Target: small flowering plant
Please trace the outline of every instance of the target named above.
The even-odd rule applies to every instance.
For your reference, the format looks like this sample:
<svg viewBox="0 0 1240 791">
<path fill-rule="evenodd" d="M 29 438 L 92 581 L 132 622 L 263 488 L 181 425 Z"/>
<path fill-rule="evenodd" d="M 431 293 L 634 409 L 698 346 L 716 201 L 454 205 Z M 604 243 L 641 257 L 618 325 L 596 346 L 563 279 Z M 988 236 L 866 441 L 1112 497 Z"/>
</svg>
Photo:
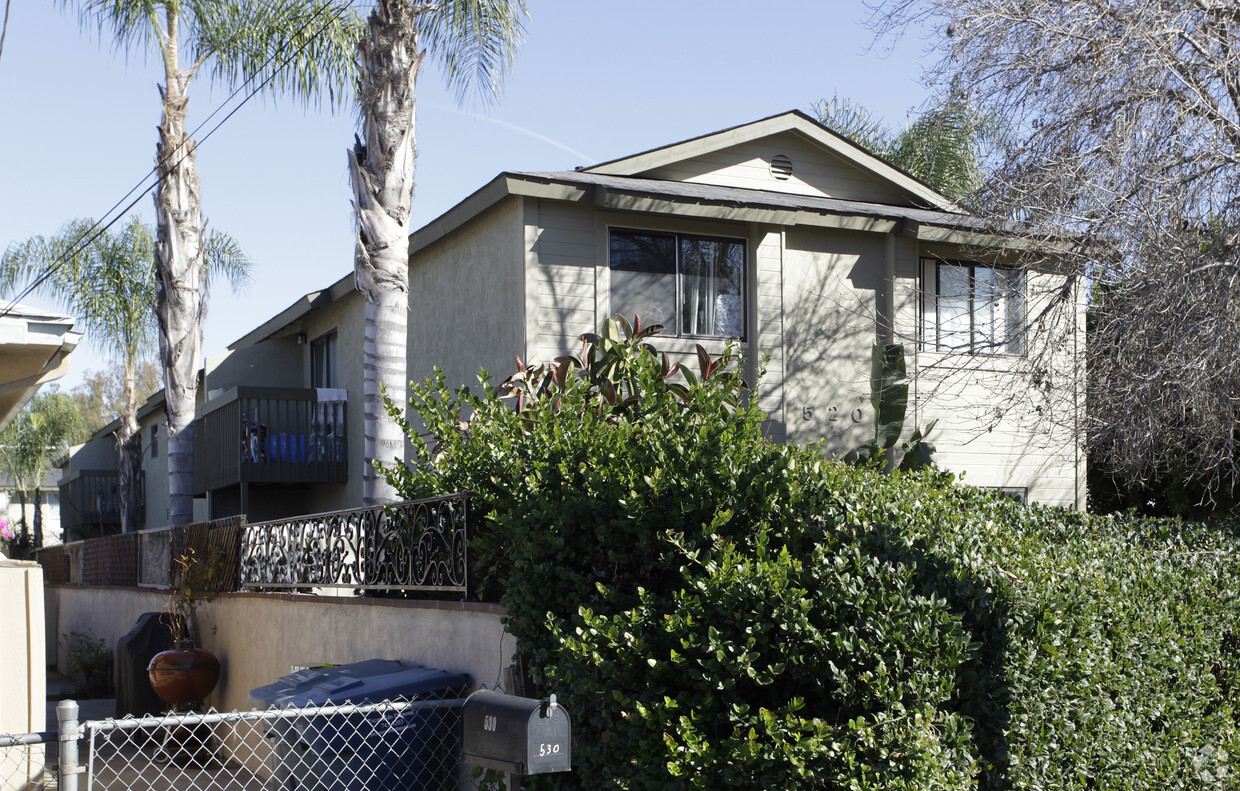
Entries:
<svg viewBox="0 0 1240 791">
<path fill-rule="evenodd" d="M 0 517 L 0 538 L 7 540 L 15 539 L 16 535 L 9 526 L 8 522 L 4 519 Z"/>
</svg>

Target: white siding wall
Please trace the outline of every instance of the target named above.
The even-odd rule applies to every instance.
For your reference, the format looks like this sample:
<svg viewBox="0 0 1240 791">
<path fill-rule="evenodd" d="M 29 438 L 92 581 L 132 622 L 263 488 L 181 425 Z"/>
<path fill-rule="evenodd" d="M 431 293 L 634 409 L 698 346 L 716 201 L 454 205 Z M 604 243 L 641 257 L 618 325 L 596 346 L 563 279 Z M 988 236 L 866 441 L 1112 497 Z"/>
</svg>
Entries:
<svg viewBox="0 0 1240 791">
<path fill-rule="evenodd" d="M 597 303 L 598 245 L 593 208 L 546 200 L 529 200 L 526 204 L 524 223 L 526 282 L 526 329 L 528 358 L 548 361 L 567 353 L 578 354 L 581 334 L 594 331 L 598 328 Z"/>
<path fill-rule="evenodd" d="M 796 133 L 789 132 L 742 144 L 653 170 L 643 175 L 662 179 L 881 203 L 908 203 L 908 197 L 891 185 L 880 181 L 844 159 Z M 793 174 L 788 180 L 778 180 L 770 173 L 770 160 L 781 153 L 792 161 Z"/>
<path fill-rule="evenodd" d="M 751 360 L 766 352 L 770 355 L 759 395 L 761 407 L 771 416 L 773 437 L 802 443 L 823 440 L 826 451 L 839 456 L 873 437 L 873 414 L 869 399 L 870 356 L 886 258 L 884 235 L 802 228 L 776 229 L 699 222 L 673 217 L 598 212 L 592 207 L 543 200 L 526 204 L 523 235 L 527 257 L 526 328 L 528 357 L 546 360 L 577 348 L 579 334 L 596 329 L 600 320 L 614 312 L 608 295 L 607 231 L 610 226 L 749 237 L 749 337 L 757 340 Z M 941 463 L 977 485 L 1024 487 L 1038 501 L 1072 505 L 1077 501 L 1078 467 L 1070 434 L 1031 427 L 1014 413 L 979 438 L 978 418 L 996 411 L 1004 387 L 1013 388 L 1021 380 L 1013 373 L 987 378 L 982 371 L 939 368 L 920 372 L 906 429 L 939 419 L 934 435 Z M 918 251 L 915 241 L 900 237 L 896 243 L 897 340 L 906 343 L 911 371 L 926 357 L 915 353 L 918 321 Z M 691 365 L 695 340 L 664 338 L 662 347 Z M 704 344 L 717 354 L 722 342 Z"/>
<path fill-rule="evenodd" d="M 752 284 L 749 305 L 750 328 L 749 337 L 757 337 L 757 347 L 750 355 L 749 381 L 753 382 L 764 353 L 770 356 L 765 361 L 765 375 L 758 383 L 759 408 L 767 414 L 769 437 L 778 442 L 786 441 L 788 436 L 785 397 L 786 348 L 784 279 L 783 266 L 785 254 L 785 241 L 782 229 L 774 228 L 755 229 L 751 243 L 752 257 L 750 267 L 753 274 L 749 279 Z"/>
<path fill-rule="evenodd" d="M 1083 356 L 1083 307 L 1077 304 L 1075 334 L 1070 326 L 1060 327 L 1055 334 L 1060 342 L 1051 360 L 1047 378 L 1052 387 L 1043 393 L 1029 386 L 1029 358 L 1016 356 L 947 354 L 924 348 L 916 355 L 914 419 L 919 426 L 938 420 L 931 439 L 937 447 L 936 459 L 943 467 L 963 475 L 962 482 L 976 486 L 1024 488 L 1031 501 L 1068 507 L 1084 508 L 1085 471 L 1079 443 L 1079 409 L 1083 409 L 1083 367 L 1075 362 Z M 898 285 L 906 297 L 900 323 L 910 336 L 916 336 L 923 317 L 932 318 L 933 302 L 928 292 L 918 295 L 919 279 L 906 266 Z M 1032 272 L 1027 275 L 1028 315 L 1036 314 L 1046 295 L 1063 283 L 1056 275 Z"/>
</svg>

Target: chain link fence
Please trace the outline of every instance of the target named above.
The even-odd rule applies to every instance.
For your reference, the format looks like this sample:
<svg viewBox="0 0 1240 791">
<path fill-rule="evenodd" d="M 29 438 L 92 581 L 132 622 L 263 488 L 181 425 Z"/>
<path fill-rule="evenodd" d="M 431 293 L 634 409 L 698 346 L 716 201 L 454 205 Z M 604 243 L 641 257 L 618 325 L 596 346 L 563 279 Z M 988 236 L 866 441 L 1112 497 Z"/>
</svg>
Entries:
<svg viewBox="0 0 1240 791">
<path fill-rule="evenodd" d="M 49 748 L 48 743 L 55 744 L 56 736 L 54 732 L 11 735 L 0 735 L 0 791 L 39 791 L 56 788 L 54 769 L 49 770 L 47 766 Z M 54 747 L 49 750 L 54 754 Z"/>
<path fill-rule="evenodd" d="M 461 698 L 437 700 L 398 700 L 362 705 L 347 704 L 223 713 L 183 714 L 89 721 L 81 725 L 62 714 L 60 733 L 0 737 L 0 789 L 30 791 L 59 788 L 68 791 L 193 791 L 210 789 L 246 791 L 456 791 L 468 773 L 459 767 Z M 58 761 L 45 760 L 44 743 L 59 741 Z"/>
</svg>

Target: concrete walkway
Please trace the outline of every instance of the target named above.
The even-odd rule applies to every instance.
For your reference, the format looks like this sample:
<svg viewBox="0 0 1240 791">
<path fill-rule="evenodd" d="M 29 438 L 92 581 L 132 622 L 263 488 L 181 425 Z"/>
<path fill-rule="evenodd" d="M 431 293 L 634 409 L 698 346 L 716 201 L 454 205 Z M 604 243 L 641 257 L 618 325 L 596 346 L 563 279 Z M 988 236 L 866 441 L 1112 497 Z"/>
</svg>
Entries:
<svg viewBox="0 0 1240 791">
<path fill-rule="evenodd" d="M 58 730 L 56 708 L 61 698 L 76 689 L 76 684 L 50 667 L 47 673 L 47 706 L 46 721 L 48 730 Z M 106 699 L 77 700 L 79 707 L 79 721 L 104 719 L 117 716 L 115 698 L 104 698 Z"/>
</svg>

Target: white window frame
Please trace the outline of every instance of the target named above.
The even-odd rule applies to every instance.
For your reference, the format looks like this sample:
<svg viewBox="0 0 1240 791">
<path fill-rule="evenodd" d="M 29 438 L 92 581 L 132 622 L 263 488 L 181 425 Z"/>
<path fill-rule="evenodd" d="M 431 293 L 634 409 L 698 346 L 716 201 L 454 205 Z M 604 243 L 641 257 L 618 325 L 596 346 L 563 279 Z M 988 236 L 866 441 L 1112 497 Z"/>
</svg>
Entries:
<svg viewBox="0 0 1240 791">
<path fill-rule="evenodd" d="M 606 266 L 609 271 L 609 283 L 615 276 L 616 270 L 612 268 L 611 255 L 611 244 L 612 234 L 617 232 L 669 237 L 673 239 L 675 259 L 675 288 L 673 307 L 675 326 L 665 326 L 664 332 L 668 337 L 713 340 L 734 339 L 745 342 L 749 316 L 750 266 L 751 257 L 749 240 L 742 237 L 719 234 L 680 231 L 609 224 L 606 228 L 605 249 L 607 257 Z M 742 255 L 740 285 L 741 311 L 739 332 L 737 336 L 683 332 L 681 326 L 683 319 L 683 288 L 684 276 L 681 259 L 681 239 L 694 239 L 739 244 Z M 608 303 L 612 314 L 625 311 L 622 306 L 616 306 L 609 292 Z"/>
<path fill-rule="evenodd" d="M 983 262 L 923 256 L 921 261 L 922 321 L 922 349 L 939 353 L 996 357 L 1019 357 L 1025 354 L 1023 326 L 1027 301 L 1027 278 L 1024 270 Z M 1015 311 L 1015 320 L 1009 318 L 1002 339 L 996 342 L 988 342 L 980 336 L 975 321 L 977 315 L 976 296 L 977 292 L 975 271 L 979 268 L 1017 273 L 1019 279 L 1014 304 L 1007 308 Z M 943 341 L 940 310 L 941 272 L 944 266 L 969 269 L 968 306 L 967 314 L 970 320 L 968 345 L 949 345 Z"/>
<path fill-rule="evenodd" d="M 310 355 L 310 379 L 311 387 L 339 387 L 339 373 L 338 338 L 337 329 L 333 328 L 317 337 L 309 343 Z M 321 371 L 319 362 L 316 358 L 316 352 L 320 347 L 323 352 L 324 360 L 327 364 L 328 370 Z M 324 378 L 328 380 L 327 384 L 320 385 L 315 382 L 318 374 L 324 374 Z"/>
</svg>

